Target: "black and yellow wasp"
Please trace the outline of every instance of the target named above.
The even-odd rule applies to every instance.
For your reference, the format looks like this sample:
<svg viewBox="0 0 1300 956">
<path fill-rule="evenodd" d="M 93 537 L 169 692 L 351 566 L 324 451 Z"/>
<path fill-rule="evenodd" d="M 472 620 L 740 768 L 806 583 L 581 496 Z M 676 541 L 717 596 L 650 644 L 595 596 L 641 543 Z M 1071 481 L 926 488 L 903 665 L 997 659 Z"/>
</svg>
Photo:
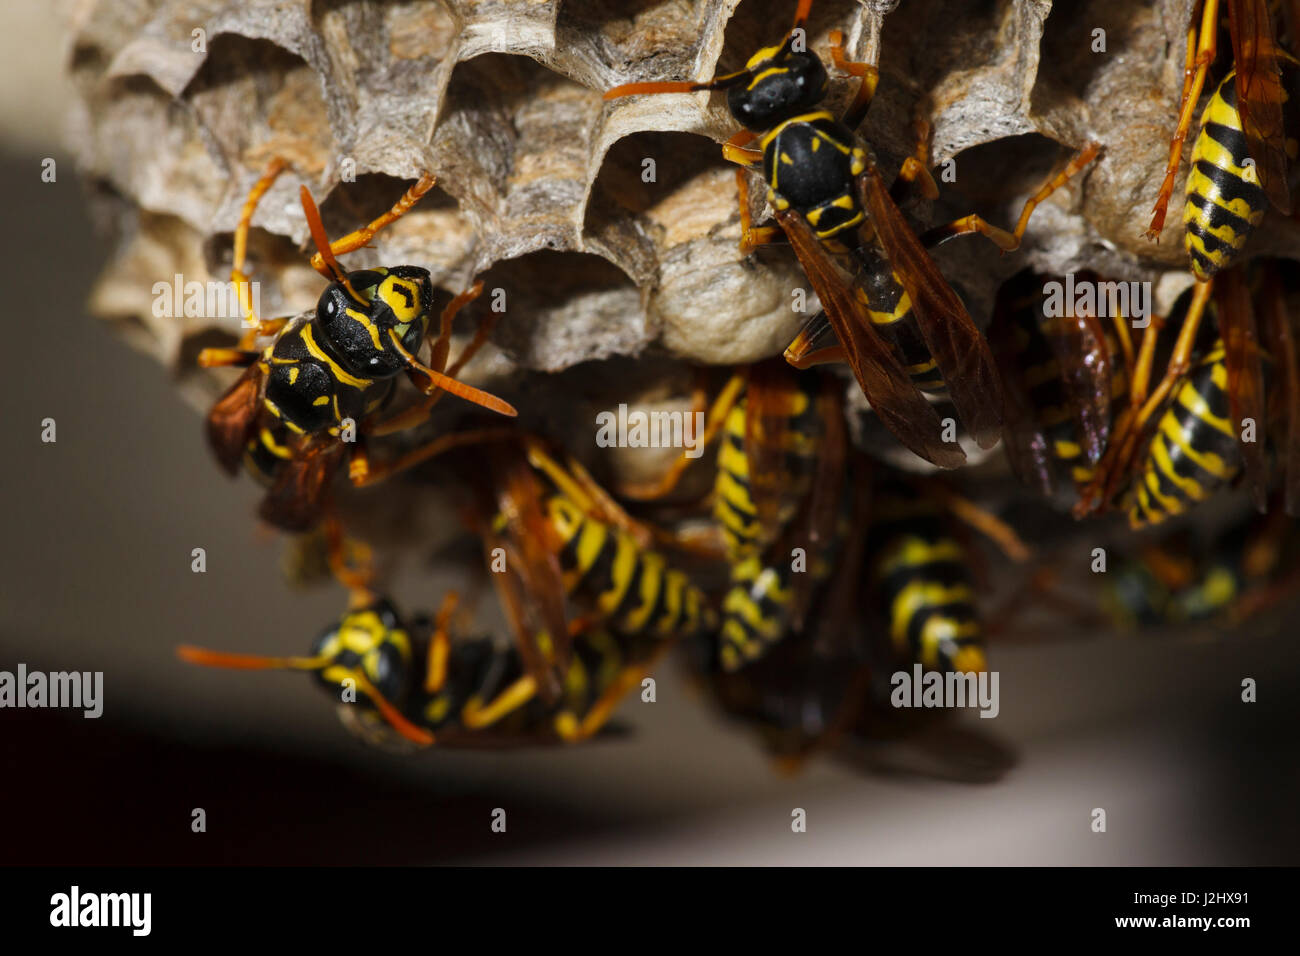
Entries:
<svg viewBox="0 0 1300 956">
<path fill-rule="evenodd" d="M 362 438 L 419 424 L 445 391 L 505 415 L 516 415 L 510 404 L 452 378 L 485 341 L 491 326 L 486 323 L 446 373 L 452 322 L 458 310 L 480 293 L 481 284 L 454 298 L 443 314 L 427 366 L 416 357 L 431 328 L 434 294 L 430 272 L 418 266 L 404 266 L 345 272 L 335 257 L 366 245 L 379 231 L 406 213 L 435 182 L 425 175 L 387 213 L 361 229 L 331 244 L 306 186 L 301 189 L 302 206 L 317 250 L 311 264 L 330 280 L 314 311 L 289 319 L 259 320 L 252 308 L 244 266 L 247 235 L 258 201 L 286 166 L 277 160 L 256 184 L 245 205 L 235 235 L 232 283 L 239 292 L 248 330 L 236 348 L 203 350 L 198 360 L 202 366 L 246 365 L 245 374 L 215 403 L 207 418 L 208 440 L 221 466 L 233 475 L 241 464 L 270 488 L 259 512 L 266 521 L 287 530 L 302 531 L 315 525 L 322 514 L 331 479 L 346 457 L 354 484 L 374 483 L 395 470 L 393 465 L 373 466 Z M 404 371 L 426 396 L 421 402 L 381 423 L 371 419 L 393 394 L 396 377 Z M 272 338 L 262 350 L 254 347 L 259 336 Z M 355 435 L 341 435 L 349 421 L 355 426 Z"/>
<path fill-rule="evenodd" d="M 1291 193 L 1295 183 L 1295 159 L 1300 138 L 1300 113 L 1293 100 L 1300 91 L 1300 63 L 1278 43 L 1267 0 L 1227 0 L 1233 60 L 1231 68 L 1217 86 L 1202 114 L 1200 130 L 1193 147 L 1184 208 L 1184 241 L 1194 275 L 1204 281 L 1233 265 L 1270 204 L 1286 215 L 1291 212 Z M 1207 76 L 1217 56 L 1220 0 L 1202 0 L 1200 15 L 1189 25 L 1180 117 L 1171 141 L 1170 157 L 1146 236 L 1156 240 L 1162 231 L 1188 131 Z M 1289 23 L 1291 33 L 1300 23 Z"/>
<path fill-rule="evenodd" d="M 840 387 L 833 377 L 795 371 L 778 358 L 745 367 L 730 378 L 710 408 L 699 448 L 718 439 L 717 467 L 713 488 L 713 517 L 730 577 L 722 608 L 720 662 L 725 670 L 734 670 L 759 658 L 790 629 L 799 630 L 815 588 L 825 576 L 841 536 L 841 495 L 847 448 Z M 692 459 L 683 454 L 658 482 L 619 489 L 625 496 L 642 500 L 660 498 L 673 489 Z"/>
<path fill-rule="evenodd" d="M 1221 529 L 1199 535 L 1186 527 L 1161 540 L 1146 544 L 1123 557 L 1117 568 L 1103 579 L 1101 603 L 1116 626 L 1129 630 L 1207 622 L 1237 623 L 1294 595 L 1300 572 L 1297 562 L 1297 525 L 1278 508 L 1265 515 L 1249 513 L 1234 519 Z"/>
<path fill-rule="evenodd" d="M 845 60 L 840 32 L 831 35 L 834 65 L 860 79 L 859 91 L 842 120 L 820 106 L 828 91 L 828 74 L 819 56 L 804 48 L 803 35 L 812 0 L 799 0 L 794 26 L 782 43 L 758 50 L 741 71 L 704 82 L 638 82 L 608 90 L 605 99 L 641 94 L 727 89 L 728 108 L 745 129 L 724 145 L 724 156 L 738 164 L 743 251 L 784 234 L 790 241 L 824 309 L 786 351 L 786 359 L 801 369 L 822 362 L 847 361 L 881 422 L 910 450 L 941 467 L 956 467 L 966 460 L 956 441 L 946 441 L 944 423 L 923 392 L 945 390 L 965 427 L 981 447 L 991 447 L 999 437 L 1001 403 L 997 374 L 983 336 L 925 248 L 959 235 L 980 232 L 1008 251 L 1017 247 L 1034 207 L 1098 153 L 1092 145 L 1027 203 L 1015 231 L 1009 234 L 972 214 L 919 237 L 896 205 L 898 197 L 915 183 L 930 198 L 938 193 L 922 159 L 928 153 L 928 128 L 923 129 L 916 156 L 908 157 L 891 192 L 870 151 L 854 132 L 866 115 L 879 76 L 874 66 Z M 753 228 L 750 222 L 747 169 L 761 165 L 779 227 Z M 848 257 L 851 280 L 831 256 Z M 757 137 L 759 149 L 745 148 Z"/>
<path fill-rule="evenodd" d="M 982 672 L 987 666 L 983 627 L 977 609 L 970 555 L 951 528 L 943 503 L 922 487 L 890 476 L 879 481 L 872 493 L 870 526 L 871 556 L 867 565 L 867 593 L 872 595 L 872 605 L 881 612 L 895 664 L 920 663 L 926 671 Z"/>
<path fill-rule="evenodd" d="M 407 457 L 408 465 L 457 449 L 477 446 L 481 453 L 453 460 L 474 498 L 466 512 L 485 549 L 492 580 L 515 636 L 525 667 L 543 699 L 552 704 L 560 696 L 574 639 L 591 627 L 603 628 L 623 639 L 671 642 L 696 636 L 716 626 L 716 613 L 703 591 L 655 546 L 657 536 L 669 537 L 628 515 L 577 460 L 559 461 L 537 437 L 506 428 L 480 428 L 445 434 Z"/>
<path fill-rule="evenodd" d="M 181 659 L 203 666 L 250 670 L 281 669 L 309 671 L 327 693 L 339 700 L 339 714 L 346 726 L 368 742 L 385 747 L 434 746 L 476 748 L 579 742 L 601 731 L 625 694 L 638 685 L 670 642 L 650 637 L 629 638 L 600 627 L 591 628 L 574 639 L 560 695 L 553 701 L 544 701 L 517 648 L 486 637 L 452 641 L 449 625 L 457 603 L 454 592 L 449 593 L 435 619 L 420 615 L 406 620 L 388 599 L 367 589 L 355 592 L 349 610 L 316 638 L 308 656 L 283 658 L 217 652 L 188 646 L 177 648 Z"/>
<path fill-rule="evenodd" d="M 1127 491 L 1131 526 L 1141 527 L 1183 512 L 1244 475 L 1262 511 L 1272 486 L 1269 459 L 1277 460 L 1284 483 L 1283 506 L 1292 514 L 1300 504 L 1300 421 L 1300 362 L 1296 348 L 1296 323 L 1284 294 L 1280 273 L 1268 262 L 1226 270 L 1212 281 L 1198 281 L 1178 300 L 1167 321 L 1154 320 L 1143 333 L 1140 348 L 1125 355 L 1130 398 L 1113 423 L 1109 445 L 1074 509 L 1079 516 L 1107 508 Z M 1178 331 L 1163 379 L 1151 390 L 1150 378 L 1164 324 Z"/>
</svg>

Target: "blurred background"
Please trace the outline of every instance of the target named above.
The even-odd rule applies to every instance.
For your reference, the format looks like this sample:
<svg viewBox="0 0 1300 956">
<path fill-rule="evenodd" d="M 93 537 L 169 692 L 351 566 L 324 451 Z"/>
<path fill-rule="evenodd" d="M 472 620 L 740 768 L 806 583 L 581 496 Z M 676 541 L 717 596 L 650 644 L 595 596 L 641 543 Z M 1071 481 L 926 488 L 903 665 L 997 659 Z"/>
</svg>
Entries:
<svg viewBox="0 0 1300 956">
<path fill-rule="evenodd" d="M 1293 734 L 1300 712 L 1300 657 L 1293 624 L 1278 613 L 1212 639 L 1098 637 L 1064 643 L 1054 634 L 991 649 L 992 665 L 1001 673 L 1001 714 L 964 723 L 1015 753 L 1015 764 L 994 783 L 955 783 L 926 772 L 927 760 L 900 742 L 872 755 L 876 771 L 823 759 L 795 778 L 777 775 L 749 733 L 718 718 L 673 662 L 660 669 L 656 704 L 630 700 L 619 713 L 630 731 L 578 748 L 476 754 L 432 752 L 405 758 L 369 750 L 341 729 L 327 700 L 302 676 L 203 671 L 175 659 L 176 643 L 298 654 L 339 609 L 336 591 L 290 592 L 280 579 L 280 545 L 252 521 L 258 489 L 219 474 L 202 442 L 200 416 L 179 400 L 165 371 L 89 318 L 83 304 L 103 258 L 60 138 L 67 99 L 58 18 L 47 5 L 21 0 L 0 36 L 6 82 L 0 86 L 0 190 L 8 363 L 3 381 L 5 547 L 0 548 L 0 669 L 104 671 L 104 716 L 90 721 L 74 711 L 0 709 L 0 807 L 13 825 L 0 845 L 0 863 L 127 863 L 1072 864 L 1293 864 L 1300 860 L 1300 768 Z M 399 591 L 407 606 L 433 606 L 440 583 L 415 580 Z M 1240 702 L 1244 677 L 1258 680 L 1259 703 Z M 190 551 L 206 548 L 207 574 L 192 574 Z M 41 443 L 41 420 L 57 420 L 57 443 Z M 807 810 L 807 833 L 791 833 L 791 810 Z M 494 807 L 507 810 L 506 834 L 489 829 Z M 1089 830 L 1096 806 L 1107 810 L 1107 833 Z M 206 810 L 207 833 L 191 833 L 191 811 Z M 57 182 L 41 182 L 42 159 L 57 161 Z"/>
</svg>

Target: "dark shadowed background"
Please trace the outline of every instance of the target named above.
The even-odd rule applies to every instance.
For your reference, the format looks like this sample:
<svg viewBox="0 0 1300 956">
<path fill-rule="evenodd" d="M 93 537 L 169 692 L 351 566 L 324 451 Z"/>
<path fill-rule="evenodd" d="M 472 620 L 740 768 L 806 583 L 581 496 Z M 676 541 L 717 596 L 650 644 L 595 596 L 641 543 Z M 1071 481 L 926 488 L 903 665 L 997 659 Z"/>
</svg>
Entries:
<svg viewBox="0 0 1300 956">
<path fill-rule="evenodd" d="M 279 577 L 279 546 L 251 520 L 257 489 L 219 474 L 202 443 L 199 416 L 179 400 L 165 371 L 127 347 L 85 312 L 85 297 L 102 260 L 70 161 L 55 147 L 60 99 L 57 32 L 50 13 L 24 12 L 0 49 L 6 72 L 30 63 L 36 79 L 9 78 L 0 111 L 0 180 L 5 306 L 3 544 L 0 548 L 0 668 L 103 670 L 105 713 L 96 721 L 66 711 L 0 710 L 0 814 L 8 823 L 0 863 L 413 863 L 432 862 L 1253 864 L 1300 862 L 1300 766 L 1294 741 L 1300 710 L 1300 657 L 1292 622 L 1278 617 L 1213 641 L 1104 639 L 994 647 L 993 664 L 1001 673 L 1001 716 L 968 723 L 1014 749 L 1019 762 L 995 784 L 957 784 L 915 774 L 881 775 L 823 761 L 794 779 L 775 775 L 746 732 L 719 720 L 671 665 L 659 674 L 658 703 L 627 702 L 621 713 L 632 732 L 576 749 L 477 754 L 432 752 L 404 758 L 368 751 L 341 729 L 327 700 L 301 676 L 200 671 L 174 658 L 176 643 L 298 654 L 339 608 L 334 591 L 289 592 Z M 1240 703 L 1240 680 L 1259 680 L 1259 703 Z M 58 182 L 41 183 L 40 159 L 58 158 Z M 1107 809 L 1108 833 L 1089 832 L 1092 808 Z M 808 811 L 808 833 L 790 833 L 793 807 Z M 193 547 L 207 549 L 207 574 L 189 570 Z M 56 419 L 58 443 L 41 443 L 41 420 Z M 191 810 L 206 810 L 207 833 L 190 832 Z M 491 812 L 507 810 L 507 833 L 490 832 Z M 907 764 L 912 756 L 902 751 L 880 759 Z"/>
</svg>

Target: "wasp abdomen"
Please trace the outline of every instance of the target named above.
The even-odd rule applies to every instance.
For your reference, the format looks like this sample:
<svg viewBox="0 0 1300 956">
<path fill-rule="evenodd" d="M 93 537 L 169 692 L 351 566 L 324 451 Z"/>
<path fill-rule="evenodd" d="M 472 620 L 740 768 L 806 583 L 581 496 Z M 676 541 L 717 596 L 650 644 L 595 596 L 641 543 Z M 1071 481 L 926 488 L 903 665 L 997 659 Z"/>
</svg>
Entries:
<svg viewBox="0 0 1300 956">
<path fill-rule="evenodd" d="M 1224 344 L 1220 338 L 1211 351 L 1177 387 L 1174 401 L 1161 417 L 1137 483 L 1130 519 L 1135 526 L 1158 523 L 1208 498 L 1235 477 L 1240 467 L 1240 451 L 1230 417 Z"/>
<path fill-rule="evenodd" d="M 1256 169 L 1248 154 L 1246 139 L 1237 105 L 1236 75 L 1233 71 L 1220 83 L 1203 114 L 1201 131 L 1196 140 L 1187 185 L 1187 201 L 1184 214 L 1186 248 L 1197 278 L 1207 279 L 1231 264 L 1261 220 L 1268 205 L 1267 197 L 1259 183 Z"/>
</svg>

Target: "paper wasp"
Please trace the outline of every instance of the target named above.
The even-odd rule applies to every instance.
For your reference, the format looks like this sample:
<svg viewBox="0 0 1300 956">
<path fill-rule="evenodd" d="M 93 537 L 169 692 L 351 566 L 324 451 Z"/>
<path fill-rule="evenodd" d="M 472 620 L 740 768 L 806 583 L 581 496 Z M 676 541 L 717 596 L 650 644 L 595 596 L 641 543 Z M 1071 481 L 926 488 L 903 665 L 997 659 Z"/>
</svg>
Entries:
<svg viewBox="0 0 1300 956">
<path fill-rule="evenodd" d="M 1234 263 L 1253 230 L 1259 225 L 1269 204 L 1289 215 L 1294 171 L 1288 169 L 1289 156 L 1294 158 L 1300 118 L 1291 99 L 1300 92 L 1300 63 L 1277 44 L 1267 0 L 1227 0 L 1233 57 L 1232 69 L 1219 84 L 1202 114 L 1201 127 L 1193 148 L 1184 209 L 1185 243 L 1195 277 L 1207 280 Z M 1189 27 L 1180 117 L 1171 141 L 1170 155 L 1146 238 L 1159 238 L 1182 157 L 1182 148 L 1208 73 L 1217 55 L 1219 0 L 1202 0 L 1198 27 L 1195 15 Z"/>
<path fill-rule="evenodd" d="M 351 595 L 346 613 L 317 637 L 307 657 L 275 657 L 217 652 L 188 646 L 178 647 L 178 655 L 188 662 L 205 666 L 247 670 L 285 669 L 311 672 L 324 690 L 340 700 L 339 712 L 346 726 L 371 743 L 388 746 L 486 747 L 584 741 L 601 731 L 627 692 L 637 686 L 672 642 L 662 634 L 649 632 L 627 634 L 596 624 L 573 636 L 558 696 L 546 701 L 516 646 L 505 646 L 489 636 L 453 642 L 450 626 L 459 604 L 456 592 L 447 592 L 436 616 L 403 617 L 386 597 L 371 589 L 368 559 L 363 570 L 341 566 L 337 536 L 330 561 Z"/>
<path fill-rule="evenodd" d="M 1250 514 L 1232 521 L 1225 529 L 1195 540 L 1185 529 L 1158 542 L 1148 544 L 1125 558 L 1120 567 L 1104 578 L 1102 602 L 1113 621 L 1125 630 L 1212 621 L 1240 622 L 1294 594 L 1300 574 L 1295 523 L 1276 508 L 1266 515 Z"/>
<path fill-rule="evenodd" d="M 1181 297 L 1167 321 L 1153 320 L 1142 336 L 1139 349 L 1125 352 L 1130 399 L 1113 424 L 1109 446 L 1074 509 L 1078 516 L 1107 507 L 1133 478 L 1130 522 L 1135 528 L 1179 513 L 1244 474 L 1262 511 L 1269 491 L 1268 440 L 1270 434 L 1285 475 L 1285 506 L 1290 514 L 1300 505 L 1300 448 L 1296 444 L 1300 403 L 1300 363 L 1297 359 L 1294 328 L 1278 272 L 1268 263 L 1253 269 L 1241 266 L 1222 272 L 1213 282 L 1199 281 Z M 1150 385 L 1162 325 L 1178 328 L 1164 377 L 1153 390 Z M 1263 330 L 1260 334 L 1252 276 L 1256 277 Z M 1265 395 L 1265 365 L 1271 369 L 1272 389 Z"/>
<path fill-rule="evenodd" d="M 630 95 L 726 89 L 729 110 L 744 129 L 723 146 L 724 157 L 742 166 L 738 171 L 743 251 L 783 235 L 789 239 L 825 311 L 813 319 L 786 352 L 787 361 L 799 368 L 832 361 L 847 361 L 878 417 L 907 448 L 936 465 L 952 468 L 966 461 L 958 444 L 944 440 L 943 422 L 925 397 L 925 391 L 945 390 L 965 427 L 981 447 L 990 448 L 999 437 L 1001 403 L 996 369 L 983 336 L 925 248 L 959 235 L 980 233 L 1007 251 L 1017 248 L 1034 207 L 1095 157 L 1100 147 L 1090 146 L 1027 202 L 1015 230 L 1008 233 L 971 214 L 919 237 L 897 206 L 898 199 L 914 185 L 932 199 L 938 192 L 926 169 L 928 127 L 922 129 L 916 156 L 908 157 L 891 191 L 856 130 L 865 117 L 879 77 L 875 66 L 846 60 L 839 31 L 832 35 L 831 57 L 838 68 L 859 79 L 858 92 L 842 120 L 820 107 L 829 86 L 823 61 L 803 47 L 802 38 L 813 0 L 799 0 L 793 27 L 782 43 L 756 51 L 743 70 L 707 81 L 629 83 L 607 91 L 606 100 Z M 750 221 L 747 169 L 761 165 L 779 227 L 754 228 Z M 850 258 L 851 279 L 832 256 Z M 760 149 L 746 148 L 757 137 Z"/>
<path fill-rule="evenodd" d="M 473 496 L 468 519 L 482 539 L 497 592 L 516 638 L 527 670 L 542 698 L 550 704 L 560 696 L 573 638 L 593 625 L 629 640 L 673 641 L 694 636 L 716 626 L 716 613 L 702 590 L 655 547 L 657 537 L 672 538 L 630 517 L 577 460 L 560 461 L 549 452 L 541 439 L 512 429 L 485 427 L 446 434 L 403 457 L 404 468 L 456 449 L 475 445 L 485 450 L 472 460 L 453 460 Z M 578 613 L 570 618 L 570 604 Z"/>
<path fill-rule="evenodd" d="M 451 328 L 457 312 L 481 292 L 481 283 L 455 297 L 443 312 L 427 366 L 417 358 L 433 319 L 433 286 L 429 271 L 413 265 L 345 272 L 335 257 L 365 246 L 376 234 L 406 213 L 434 184 L 433 176 L 423 176 L 389 211 L 362 229 L 330 243 L 307 187 L 300 188 L 301 203 L 317 250 L 311 265 L 330 281 L 314 311 L 291 318 L 261 320 L 253 313 L 244 264 L 248 233 L 257 204 L 286 166 L 278 159 L 257 182 L 244 206 L 234 239 L 232 284 L 238 289 L 248 329 L 236 348 L 206 349 L 199 356 L 200 366 L 244 365 L 244 375 L 215 403 L 207 418 L 207 437 L 220 465 L 233 476 L 241 463 L 269 488 L 259 511 L 264 520 L 288 531 L 307 530 L 319 520 L 333 475 L 346 458 L 354 484 L 375 483 L 397 468 L 371 465 L 362 438 L 419 425 L 445 391 L 507 416 L 517 414 L 508 403 L 453 378 L 490 334 L 491 322 L 484 322 L 469 345 L 448 369 Z M 373 418 L 393 393 L 396 377 L 404 371 L 426 398 L 383 422 Z M 356 441 L 339 440 L 345 423 L 356 423 Z M 258 337 L 273 337 L 263 349 L 254 348 Z"/>
<path fill-rule="evenodd" d="M 796 372 L 778 358 L 746 367 L 729 378 L 709 410 L 700 448 L 718 439 L 717 468 L 713 489 L 713 515 L 729 570 L 728 591 L 724 599 L 720 659 L 725 670 L 733 670 L 758 658 L 790 629 L 799 630 L 818 576 L 836 546 L 847 445 L 839 385 L 831 376 Z M 619 489 L 626 497 L 643 500 L 662 497 L 673 489 L 691 461 L 684 453 L 658 482 Z M 794 549 L 802 549 L 808 574 L 789 571 Z"/>
<path fill-rule="evenodd" d="M 868 534 L 873 544 L 868 569 L 868 592 L 882 613 L 894 658 L 897 663 L 920 663 L 926 670 L 977 673 L 987 668 L 983 629 L 975 605 L 975 588 L 970 569 L 970 556 L 949 527 L 943 504 L 925 490 L 894 479 L 882 480 L 872 492 L 872 519 Z"/>
</svg>

